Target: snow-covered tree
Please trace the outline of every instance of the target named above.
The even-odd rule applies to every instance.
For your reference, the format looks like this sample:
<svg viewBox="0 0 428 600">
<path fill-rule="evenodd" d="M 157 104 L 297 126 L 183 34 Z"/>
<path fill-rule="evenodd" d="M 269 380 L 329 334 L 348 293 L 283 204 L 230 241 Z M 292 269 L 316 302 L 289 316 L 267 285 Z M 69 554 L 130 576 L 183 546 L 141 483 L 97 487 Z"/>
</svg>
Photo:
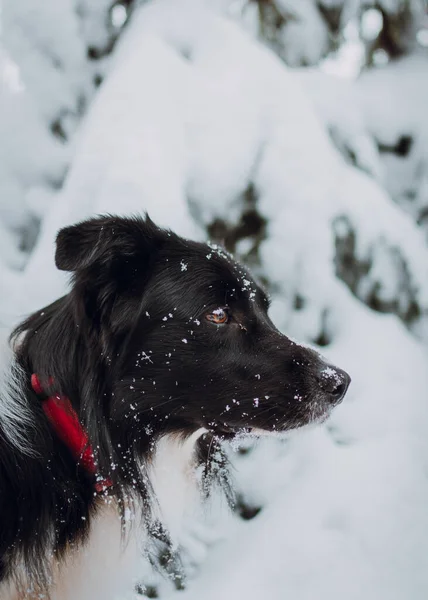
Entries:
<svg viewBox="0 0 428 600">
<path fill-rule="evenodd" d="M 272 295 L 272 318 L 282 330 L 319 347 L 354 376 L 348 400 L 325 426 L 284 441 L 273 439 L 254 445 L 245 440 L 233 456 L 239 493 L 236 514 L 226 514 L 214 502 L 209 517 L 192 517 L 183 533 L 185 571 L 191 582 L 180 598 L 227 598 L 396 600 L 424 600 L 428 590 L 428 484 L 426 480 L 428 408 L 427 338 L 428 334 L 428 128 L 425 115 L 428 97 L 427 10 L 422 0 L 246 0 L 156 0 L 113 3 L 107 0 L 3 1 L 1 14 L 0 87 L 0 276 L 9 292 L 0 298 L 1 320 L 11 322 L 63 293 L 67 282 L 53 267 L 53 242 L 59 227 L 94 213 L 148 211 L 153 219 L 187 236 L 220 240 L 250 265 Z M 142 568 L 141 594 L 174 596 L 173 587 Z M 169 553 L 170 571 L 177 568 Z"/>
</svg>

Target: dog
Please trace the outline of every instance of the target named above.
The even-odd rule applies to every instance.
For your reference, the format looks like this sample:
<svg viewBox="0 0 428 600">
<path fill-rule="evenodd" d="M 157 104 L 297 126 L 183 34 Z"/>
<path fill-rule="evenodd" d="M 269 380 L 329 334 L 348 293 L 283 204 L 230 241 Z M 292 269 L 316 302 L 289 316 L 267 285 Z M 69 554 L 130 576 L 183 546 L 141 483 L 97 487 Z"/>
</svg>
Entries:
<svg viewBox="0 0 428 600">
<path fill-rule="evenodd" d="M 12 355 L 2 379 L 0 402 L 0 597 L 5 600 L 46 597 L 55 600 L 108 600 L 131 588 L 138 573 L 139 539 L 155 536 L 158 522 L 173 533 L 177 528 L 184 508 L 199 484 L 196 475 L 200 464 L 207 482 L 212 465 L 213 444 L 244 432 L 283 432 L 316 422 L 322 422 L 343 398 L 351 381 L 347 373 L 325 362 L 317 352 L 280 334 L 268 316 L 269 299 L 247 270 L 219 246 L 191 241 L 158 227 L 147 217 L 123 218 L 109 215 L 93 218 L 58 231 L 55 260 L 58 269 L 72 273 L 70 293 L 33 314 L 16 329 L 11 338 Z"/>
</svg>

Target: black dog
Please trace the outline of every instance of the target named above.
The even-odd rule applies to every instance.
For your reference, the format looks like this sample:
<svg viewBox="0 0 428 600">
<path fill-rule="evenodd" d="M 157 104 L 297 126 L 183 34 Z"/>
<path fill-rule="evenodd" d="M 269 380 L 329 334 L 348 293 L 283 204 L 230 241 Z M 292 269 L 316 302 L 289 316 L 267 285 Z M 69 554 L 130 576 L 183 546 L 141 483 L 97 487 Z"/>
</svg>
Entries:
<svg viewBox="0 0 428 600">
<path fill-rule="evenodd" d="M 159 499 L 163 515 L 170 477 L 162 481 L 162 468 L 176 460 L 174 476 L 196 462 L 195 444 L 201 449 L 217 438 L 230 437 L 241 431 L 284 431 L 324 419 L 342 399 L 350 382 L 348 374 L 325 363 L 316 352 L 292 341 L 278 331 L 267 315 L 269 300 L 245 268 L 219 247 L 185 240 L 145 219 L 109 217 L 92 219 L 60 231 L 57 240 L 56 267 L 73 273 L 71 292 L 26 320 L 14 333 L 14 357 L 1 391 L 0 410 L 0 583 L 1 597 L 32 597 L 41 590 L 56 598 L 86 598 L 85 591 L 74 592 L 82 565 L 92 561 L 92 555 L 76 562 L 75 554 L 91 546 L 95 527 L 106 509 L 126 515 L 127 508 L 139 505 L 148 530 Z M 65 400 L 70 419 L 78 418 L 86 446 L 78 456 L 46 407 Z M 71 553 L 76 566 L 70 587 L 64 585 Z M 114 597 L 110 584 L 106 592 L 98 583 L 96 589 L 104 600 Z M 111 537 L 105 550 L 111 553 Z"/>
</svg>

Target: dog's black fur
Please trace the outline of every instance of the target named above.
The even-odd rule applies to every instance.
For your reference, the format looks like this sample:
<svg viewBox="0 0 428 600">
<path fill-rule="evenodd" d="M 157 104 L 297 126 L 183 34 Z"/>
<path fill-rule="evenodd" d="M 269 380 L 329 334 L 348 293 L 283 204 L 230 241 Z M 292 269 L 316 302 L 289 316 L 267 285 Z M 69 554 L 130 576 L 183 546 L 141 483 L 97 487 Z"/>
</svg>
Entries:
<svg viewBox="0 0 428 600">
<path fill-rule="evenodd" d="M 247 429 L 283 431 L 323 419 L 345 394 L 350 378 L 338 369 L 328 369 L 317 353 L 288 339 L 277 330 L 267 315 L 268 298 L 245 269 L 219 248 L 186 240 L 157 227 L 149 218 L 123 218 L 107 216 L 89 220 L 60 231 L 57 240 L 56 267 L 73 273 L 71 292 L 29 318 L 13 333 L 18 373 L 33 424 L 28 431 L 28 449 L 17 448 L 0 424 L 0 580 L 12 575 L 21 561 L 29 579 L 44 583 L 52 550 L 60 557 L 68 543 L 85 540 L 95 504 L 93 482 L 56 437 L 43 412 L 40 399 L 31 389 L 30 376 L 36 372 L 42 381 L 55 381 L 47 391 L 66 394 L 77 412 L 94 449 L 100 472 L 113 481 L 113 492 L 123 503 L 128 496 L 137 496 L 150 514 L 150 484 L 146 467 L 158 438 L 169 432 L 186 437 L 202 426 L 208 430 L 207 436 L 226 437 Z M 228 321 L 218 326 L 210 319 L 217 308 L 224 308 Z"/>
</svg>

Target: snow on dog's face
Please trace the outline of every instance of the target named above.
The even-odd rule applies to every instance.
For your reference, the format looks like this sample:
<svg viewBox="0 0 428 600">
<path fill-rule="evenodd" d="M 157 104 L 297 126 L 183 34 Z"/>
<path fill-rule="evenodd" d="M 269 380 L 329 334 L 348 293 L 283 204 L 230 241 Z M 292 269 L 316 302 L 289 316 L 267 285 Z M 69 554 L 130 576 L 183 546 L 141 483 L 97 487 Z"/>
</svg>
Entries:
<svg viewBox="0 0 428 600">
<path fill-rule="evenodd" d="M 150 220 L 106 217 L 92 220 L 61 230 L 58 236 L 56 260 L 58 268 L 74 271 L 73 296 L 91 327 L 96 330 L 101 347 L 100 360 L 104 361 L 111 385 L 108 413 L 113 439 L 125 445 L 135 444 L 137 440 L 161 431 L 189 432 L 202 427 L 225 435 L 247 429 L 282 431 L 324 419 L 345 394 L 350 380 L 346 373 L 325 363 L 315 351 L 297 344 L 278 331 L 267 314 L 268 301 L 265 293 L 254 281 L 248 271 L 220 248 L 186 240 L 155 226 Z"/>
</svg>

